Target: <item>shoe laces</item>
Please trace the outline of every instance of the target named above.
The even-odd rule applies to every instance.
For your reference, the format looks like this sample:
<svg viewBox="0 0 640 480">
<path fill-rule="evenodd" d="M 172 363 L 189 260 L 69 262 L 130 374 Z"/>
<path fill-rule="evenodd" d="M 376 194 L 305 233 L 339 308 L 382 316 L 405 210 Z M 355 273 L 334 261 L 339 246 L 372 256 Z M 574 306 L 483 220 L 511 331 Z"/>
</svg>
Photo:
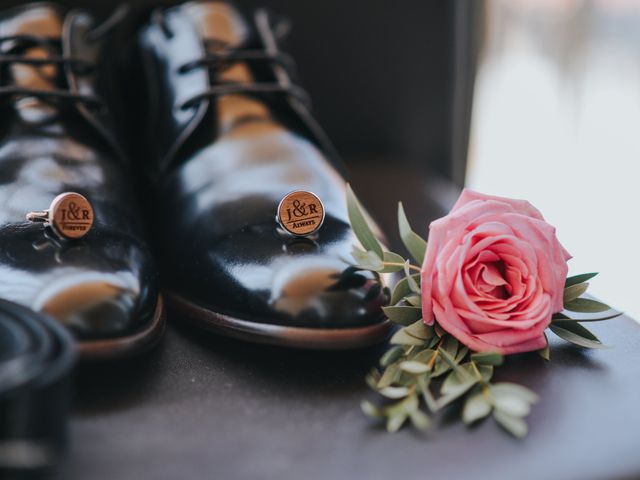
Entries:
<svg viewBox="0 0 640 480">
<path fill-rule="evenodd" d="M 199 104 L 202 100 L 228 94 L 241 94 L 261 98 L 274 94 L 282 94 L 296 98 L 305 105 L 310 105 L 310 98 L 303 88 L 293 83 L 283 84 L 279 82 L 242 82 L 224 81 L 216 78 L 216 73 L 221 73 L 230 68 L 237 62 L 243 62 L 248 65 L 257 64 L 277 65 L 283 68 L 291 78 L 295 70 L 295 61 L 287 54 L 279 51 L 270 52 L 262 48 L 252 48 L 245 42 L 239 45 L 231 46 L 228 42 L 218 39 L 210 38 L 204 40 L 206 54 L 201 58 L 186 63 L 179 67 L 178 74 L 185 74 L 195 69 L 206 68 L 213 73 L 212 82 L 208 89 L 191 97 L 182 103 L 180 108 L 185 110 Z M 285 19 L 279 19 L 275 25 L 268 25 L 276 39 L 280 39 L 287 35 L 290 23 Z M 153 21 L 157 23 L 167 37 L 173 36 L 162 11 L 158 10 L 153 14 Z"/>
<path fill-rule="evenodd" d="M 11 65 L 18 64 L 42 67 L 50 65 L 57 67 L 58 72 L 67 69 L 76 75 L 87 75 L 93 73 L 96 68 L 94 63 L 86 60 L 60 54 L 63 50 L 61 38 L 30 34 L 18 34 L 12 35 L 0 36 L 0 68 L 2 72 L 6 71 Z M 62 85 L 57 80 L 55 88 L 39 89 L 20 86 L 8 75 L 1 75 L 7 79 L 3 82 L 0 76 L 0 99 L 7 99 L 36 98 L 47 103 L 54 104 L 63 101 L 74 103 L 80 103 L 90 108 L 104 109 L 104 101 L 98 96 L 86 93 L 76 93 L 71 91 L 68 84 Z M 109 32 L 125 18 L 128 13 L 129 8 L 125 5 L 117 8 L 105 21 L 88 32 L 87 37 L 88 42 L 97 41 Z M 47 53 L 45 57 L 35 57 L 28 54 L 35 48 Z"/>
</svg>

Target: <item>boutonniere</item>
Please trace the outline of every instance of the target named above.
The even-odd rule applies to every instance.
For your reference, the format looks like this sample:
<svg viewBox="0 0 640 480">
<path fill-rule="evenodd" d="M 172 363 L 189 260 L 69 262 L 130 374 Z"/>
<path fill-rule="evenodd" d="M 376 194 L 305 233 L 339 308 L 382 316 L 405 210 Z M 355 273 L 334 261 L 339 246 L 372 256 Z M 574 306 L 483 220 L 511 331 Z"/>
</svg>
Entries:
<svg viewBox="0 0 640 480">
<path fill-rule="evenodd" d="M 382 285 L 384 274 L 394 274 L 399 280 L 388 290 L 389 305 L 383 308 L 384 314 L 399 327 L 390 340 L 392 346 L 380 359 L 380 368 L 375 368 L 366 376 L 366 382 L 380 397 L 380 402 L 362 401 L 362 409 L 367 415 L 385 422 L 388 432 L 398 431 L 407 421 L 422 430 L 431 428 L 433 415 L 457 403 L 463 422 L 469 425 L 491 416 L 507 431 L 517 437 L 523 437 L 529 431 L 525 419 L 538 399 L 537 394 L 525 386 L 509 382 L 492 382 L 493 375 L 509 355 L 535 351 L 548 362 L 550 354 L 546 335 L 549 331 L 567 341 L 584 348 L 603 348 L 603 344 L 582 323 L 611 319 L 621 314 L 601 314 L 610 310 L 609 306 L 584 296 L 594 272 L 568 277 L 567 262 L 571 257 L 558 240 L 555 228 L 547 223 L 540 212 L 527 201 L 491 196 L 465 189 L 449 214 L 431 223 L 427 242 L 413 231 L 400 204 L 397 210 L 400 236 L 412 260 L 387 250 L 375 237 L 352 190 L 347 188 L 347 204 L 350 223 L 361 245 L 354 246 L 352 270 L 373 271 Z"/>
</svg>

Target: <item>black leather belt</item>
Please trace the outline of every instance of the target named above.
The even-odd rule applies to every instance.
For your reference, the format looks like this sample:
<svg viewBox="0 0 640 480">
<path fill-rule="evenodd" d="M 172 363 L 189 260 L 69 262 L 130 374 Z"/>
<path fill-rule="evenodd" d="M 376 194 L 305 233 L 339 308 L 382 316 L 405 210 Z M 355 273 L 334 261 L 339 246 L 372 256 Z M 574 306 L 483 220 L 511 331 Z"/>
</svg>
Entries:
<svg viewBox="0 0 640 480">
<path fill-rule="evenodd" d="M 26 478 L 44 473 L 57 465 L 66 446 L 68 408 L 69 404 L 69 374 L 75 360 L 75 351 L 72 338 L 64 328 L 55 321 L 27 308 L 5 300 L 0 300 L 0 478 Z"/>
</svg>

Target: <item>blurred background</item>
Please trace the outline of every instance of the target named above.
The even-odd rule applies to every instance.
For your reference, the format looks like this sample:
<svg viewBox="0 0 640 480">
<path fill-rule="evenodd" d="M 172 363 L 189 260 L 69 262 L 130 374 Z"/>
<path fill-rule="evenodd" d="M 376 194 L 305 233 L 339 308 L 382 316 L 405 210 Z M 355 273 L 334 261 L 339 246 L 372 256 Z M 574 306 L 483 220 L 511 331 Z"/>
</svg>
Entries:
<svg viewBox="0 0 640 480">
<path fill-rule="evenodd" d="M 542 211 L 549 222 L 557 226 L 559 238 L 575 258 L 569 263 L 571 273 L 598 271 L 602 274 L 594 280 L 590 292 L 635 318 L 640 319 L 639 271 L 640 201 L 640 0 L 490 0 L 485 3 L 483 44 L 476 79 L 466 185 L 484 192 L 528 199 Z"/>
<path fill-rule="evenodd" d="M 393 208 L 388 207 L 397 200 L 404 201 L 416 230 L 450 207 L 462 185 L 493 194 L 530 199 L 558 229 L 560 239 L 574 256 L 570 272 L 601 271 L 590 292 L 639 319 L 640 303 L 635 273 L 640 269 L 640 216 L 636 211 L 640 204 L 640 19 L 640 0 L 348 0 L 236 0 L 236 4 L 248 14 L 261 5 L 290 19 L 293 26 L 286 47 L 295 57 L 302 82 L 311 94 L 316 114 L 350 167 L 356 188 L 387 230 L 394 230 Z M 177 1 L 133 0 L 130 33 L 152 7 Z M 122 1 L 114 0 L 62 0 L 67 5 L 90 7 L 106 14 Z M 25 2 L 4 0 L 6 6 Z"/>
</svg>

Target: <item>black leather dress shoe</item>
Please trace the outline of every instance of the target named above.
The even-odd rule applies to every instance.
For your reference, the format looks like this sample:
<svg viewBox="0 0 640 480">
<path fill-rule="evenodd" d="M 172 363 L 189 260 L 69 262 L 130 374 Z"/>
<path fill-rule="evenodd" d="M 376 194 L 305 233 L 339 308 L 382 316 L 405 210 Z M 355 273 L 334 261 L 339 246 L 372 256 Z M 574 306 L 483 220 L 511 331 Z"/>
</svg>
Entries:
<svg viewBox="0 0 640 480">
<path fill-rule="evenodd" d="M 23 306 L 0 299 L 0 478 L 7 479 L 38 478 L 49 478 L 53 468 L 60 463 L 67 443 L 67 424 L 70 399 L 70 372 L 75 360 L 74 343 L 69 333 L 56 321 Z"/>
<path fill-rule="evenodd" d="M 79 11 L 65 12 L 49 4 L 40 3 L 20 6 L 0 14 L 0 298 L 9 299 L 50 315 L 68 327 L 79 341 L 80 352 L 86 357 L 114 356 L 140 350 L 157 340 L 163 329 L 162 309 L 158 293 L 155 267 L 142 236 L 141 220 L 131 190 L 129 169 L 115 128 L 116 120 L 114 109 L 119 94 L 111 65 L 108 38 L 117 15 L 100 24 L 87 14 Z M 64 240 L 51 229 L 24 219 L 27 211 L 45 209 L 58 194 L 70 191 L 79 193 L 88 199 L 94 210 L 94 223 L 87 235 L 77 240 Z"/>
<path fill-rule="evenodd" d="M 151 21 L 140 31 L 138 57 L 133 63 L 142 67 L 139 98 L 147 98 L 137 123 L 144 126 L 146 167 L 155 203 L 158 249 L 166 290 L 165 297 L 177 311 L 204 327 L 231 336 L 258 342 L 306 348 L 337 349 L 370 345 L 383 339 L 389 329 L 379 309 L 386 298 L 370 276 L 355 274 L 337 283 L 338 276 L 345 270 L 355 238 L 349 226 L 345 203 L 345 184 L 335 152 L 309 112 L 307 94 L 294 82 L 290 57 L 279 50 L 277 29 L 265 11 L 258 11 L 250 24 L 226 2 L 189 3 L 153 13 Z M 313 238 L 294 238 L 278 228 L 274 219 L 280 200 L 292 190 L 312 191 L 323 201 L 326 215 L 323 225 Z"/>
</svg>

